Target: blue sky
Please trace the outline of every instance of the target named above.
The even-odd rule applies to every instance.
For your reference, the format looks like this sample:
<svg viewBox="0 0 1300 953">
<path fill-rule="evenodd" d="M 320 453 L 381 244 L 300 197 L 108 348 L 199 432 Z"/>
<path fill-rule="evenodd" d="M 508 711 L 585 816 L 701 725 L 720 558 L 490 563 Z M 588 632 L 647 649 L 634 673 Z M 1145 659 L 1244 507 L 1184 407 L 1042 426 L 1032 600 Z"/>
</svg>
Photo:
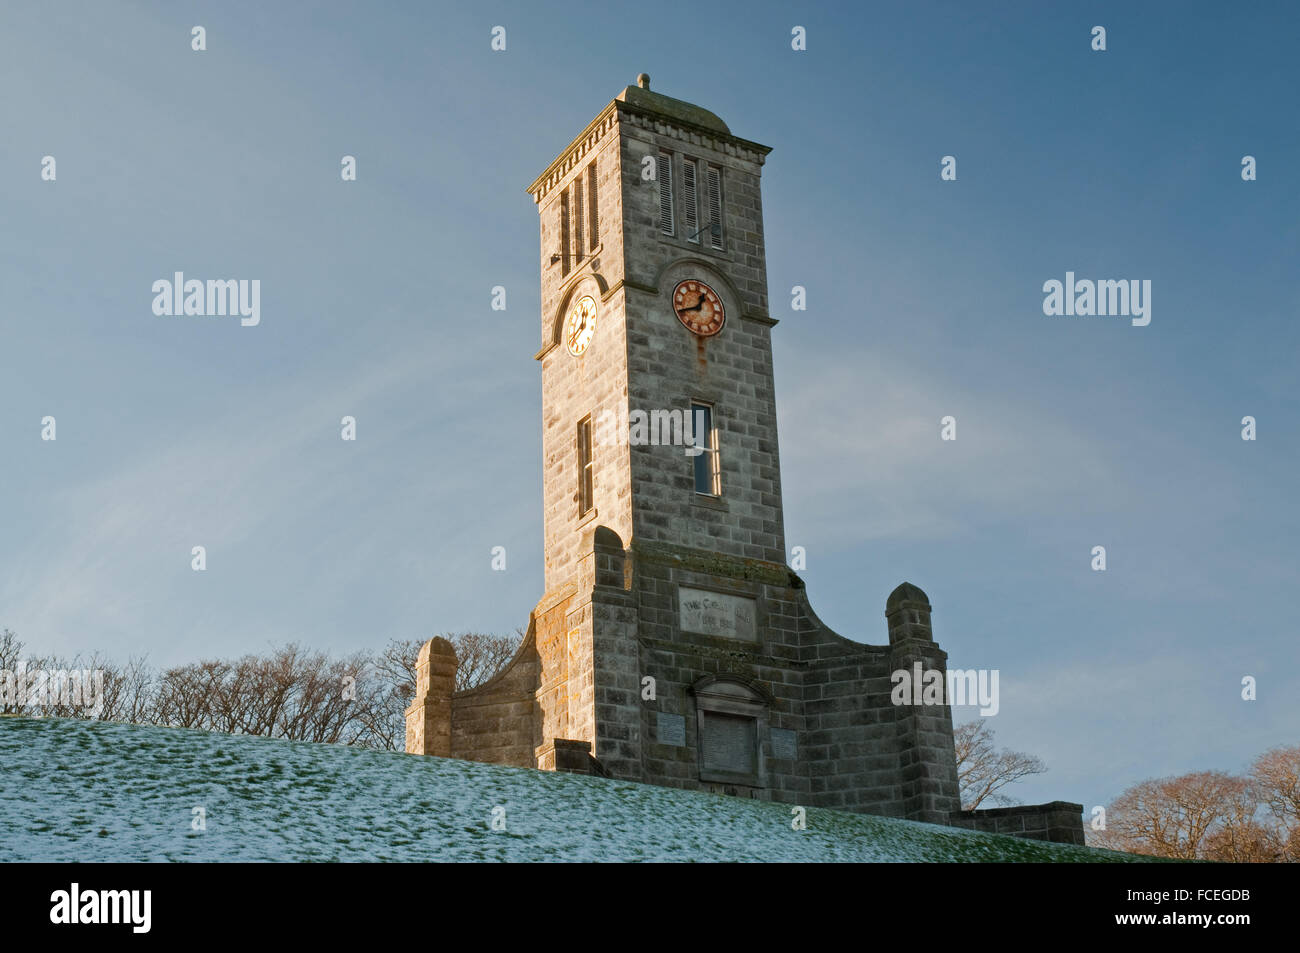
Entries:
<svg viewBox="0 0 1300 953">
<path fill-rule="evenodd" d="M 1237 770 L 1270 745 L 1300 742 L 1297 357 L 1300 73 L 1292 42 L 1300 17 L 1288 4 L 947 4 L 701 5 L 672 2 L 620 12 L 611 4 L 6 4 L 0 12 L 0 281 L 0 623 L 44 651 L 146 654 L 159 665 L 297 640 L 339 653 L 444 631 L 516 629 L 542 593 L 537 214 L 523 187 L 641 70 L 657 90 L 713 109 L 741 136 L 773 146 L 763 177 L 788 544 L 806 547 L 809 596 L 822 619 L 851 639 L 884 642 L 884 597 L 904 578 L 927 590 L 950 666 L 1001 671 L 998 741 L 1043 757 L 1051 772 L 1018 787 L 1022 799 L 1102 803 L 1142 777 L 1213 768 Z M 262 322 L 154 316 L 151 284 L 179 270 L 191 277 L 260 278 Z M 1042 284 L 1066 276 L 1152 280 L 1152 322 L 1044 316 Z M 190 547 L 207 546 L 208 571 L 190 571 Z M 941 156 L 957 157 L 957 182 L 939 181 Z M 958 440 L 939 441 L 939 418 L 957 417 Z M 356 443 L 338 439 L 343 414 L 358 419 Z M 339 179 L 342 155 L 357 156 L 358 181 Z M 790 311 L 791 286 L 807 287 L 808 311 Z M 1258 701 L 1240 700 L 1241 676 L 1259 679 Z M 1108 571 L 1090 571 L 1092 546 L 1107 547 Z M 507 51 L 489 50 L 491 27 L 507 27 Z M 490 549 L 506 546 L 508 571 L 491 572 Z M 58 441 L 39 440 L 43 416 L 57 417 Z M 1107 52 L 1089 49 L 1093 25 L 1107 27 Z M 492 286 L 507 287 L 508 310 L 489 309 Z M 189 49 L 193 24 L 207 28 L 207 51 Z M 57 182 L 40 180 L 42 156 L 57 158 Z M 807 28 L 807 51 L 789 49 L 793 25 Z M 1246 414 L 1258 419 L 1258 441 L 1239 439 Z M 1258 181 L 1240 179 L 1246 154 L 1257 157 Z"/>
</svg>

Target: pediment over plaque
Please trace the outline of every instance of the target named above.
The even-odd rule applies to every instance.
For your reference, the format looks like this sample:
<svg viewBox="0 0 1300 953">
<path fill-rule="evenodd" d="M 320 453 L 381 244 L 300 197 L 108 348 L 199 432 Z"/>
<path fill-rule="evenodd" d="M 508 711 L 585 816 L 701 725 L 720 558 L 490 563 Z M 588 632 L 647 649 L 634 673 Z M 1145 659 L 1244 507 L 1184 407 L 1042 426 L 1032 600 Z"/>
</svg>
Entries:
<svg viewBox="0 0 1300 953">
<path fill-rule="evenodd" d="M 756 715 L 771 705 L 772 699 L 765 691 L 748 680 L 724 674 L 703 676 L 691 685 L 690 692 L 696 699 L 697 707 L 715 710 Z"/>
<path fill-rule="evenodd" d="M 757 606 L 756 599 L 730 594 L 679 586 L 679 627 L 684 632 L 725 637 L 750 641 L 757 641 Z"/>
<path fill-rule="evenodd" d="M 698 763 L 701 781 L 764 787 L 764 769 L 758 741 L 766 732 L 766 718 L 771 699 L 753 683 L 723 675 L 710 675 L 697 680 L 690 689 L 696 700 L 699 736 L 698 741 Z"/>
</svg>

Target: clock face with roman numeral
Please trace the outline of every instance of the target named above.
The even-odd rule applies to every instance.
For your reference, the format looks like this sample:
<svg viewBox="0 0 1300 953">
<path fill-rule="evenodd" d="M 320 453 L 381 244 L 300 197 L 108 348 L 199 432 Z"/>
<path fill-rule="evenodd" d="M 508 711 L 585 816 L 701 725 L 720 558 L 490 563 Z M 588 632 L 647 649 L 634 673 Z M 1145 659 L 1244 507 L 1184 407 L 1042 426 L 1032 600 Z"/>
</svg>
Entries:
<svg viewBox="0 0 1300 953">
<path fill-rule="evenodd" d="M 597 307 L 595 299 L 590 295 L 584 295 L 573 304 L 567 316 L 564 329 L 566 345 L 570 353 L 576 357 L 583 354 L 591 342 L 596 327 Z"/>
<path fill-rule="evenodd" d="M 673 292 L 672 298 L 674 311 L 683 325 L 696 334 L 703 337 L 715 335 L 722 329 L 725 319 L 724 307 L 721 299 L 713 289 L 703 282 L 695 279 L 687 279 L 678 283 Z"/>
</svg>

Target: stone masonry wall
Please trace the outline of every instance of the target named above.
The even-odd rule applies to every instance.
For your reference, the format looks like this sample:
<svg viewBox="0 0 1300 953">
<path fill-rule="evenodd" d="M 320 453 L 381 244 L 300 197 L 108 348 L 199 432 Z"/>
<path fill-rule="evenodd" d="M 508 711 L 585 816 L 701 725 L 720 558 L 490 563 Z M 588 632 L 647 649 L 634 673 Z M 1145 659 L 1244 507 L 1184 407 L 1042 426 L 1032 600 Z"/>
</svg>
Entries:
<svg viewBox="0 0 1300 953">
<path fill-rule="evenodd" d="M 909 640 L 902 647 L 862 645 L 836 635 L 813 614 L 800 581 L 782 565 L 634 542 L 635 579 L 642 672 L 656 679 L 657 699 L 643 704 L 641 729 L 644 776 L 664 785 L 692 788 L 711 786 L 700 781 L 698 722 L 691 689 L 703 676 L 722 675 L 744 680 L 770 699 L 759 741 L 762 782 L 751 789 L 733 784 L 733 794 L 944 823 L 958 801 L 949 709 L 941 704 L 922 711 L 892 704 L 890 674 L 904 663 L 920 660 L 925 668 L 945 669 L 946 655 L 935 646 Z M 745 596 L 757 600 L 756 637 L 751 641 L 681 631 L 680 586 Z M 686 738 L 682 747 L 662 743 L 655 732 L 659 711 L 685 718 Z M 795 732 L 796 758 L 776 758 L 770 730 L 782 729 Z"/>
<path fill-rule="evenodd" d="M 1082 844 L 1081 805 L 1065 803 L 961 812 L 948 705 L 893 704 L 891 673 L 920 664 L 923 671 L 945 672 L 947 655 L 933 642 L 928 598 L 911 584 L 899 585 L 886 604 L 889 645 L 866 645 L 845 639 L 827 628 L 812 611 L 801 581 L 783 565 L 656 543 L 635 542 L 625 550 L 615 533 L 601 526 L 586 534 L 576 581 L 547 596 L 534 611 L 527 637 L 511 664 L 488 684 L 450 697 L 451 756 L 520 766 L 597 772 L 619 779 L 946 824 L 995 833 Z M 751 690 L 757 711 L 758 770 L 751 783 L 702 777 L 698 691 L 719 681 Z M 754 599 L 753 632 L 723 636 L 682 631 L 681 587 Z M 421 674 L 422 695 L 408 712 L 408 737 L 440 737 L 437 680 Z M 447 681 L 455 674 L 450 647 L 432 652 L 436 639 L 421 653 L 422 668 Z M 660 737 L 659 713 L 682 718 L 682 738 Z M 794 752 L 777 750 L 775 732 L 791 732 Z M 642 677 L 654 678 L 654 698 L 641 697 Z"/>
<path fill-rule="evenodd" d="M 535 697 L 540 666 L 535 645 L 535 626 L 530 626 L 529 632 L 512 662 L 502 673 L 477 688 L 457 693 L 451 699 L 451 753 L 453 757 L 483 762 L 529 767 L 535 766 L 534 750 L 542 743 L 538 720 L 539 709 Z"/>
<path fill-rule="evenodd" d="M 405 713 L 406 719 L 405 743 L 407 751 L 446 757 L 451 755 L 451 707 L 458 661 L 452 645 L 444 638 L 433 638 L 422 647 L 416 661 L 414 698 Z"/>
<path fill-rule="evenodd" d="M 548 592 L 572 579 L 583 526 L 593 520 L 614 530 L 622 539 L 641 538 L 698 546 L 715 543 L 734 554 L 777 561 L 785 560 L 771 355 L 759 178 L 765 148 L 726 136 L 666 125 L 622 103 L 613 103 L 561 154 L 536 192 L 541 233 L 543 406 L 546 584 Z M 624 435 L 631 410 L 688 410 L 691 398 L 715 403 L 715 422 L 721 433 L 724 501 L 711 509 L 691 493 L 692 461 L 677 447 L 598 446 L 594 456 L 595 511 L 580 518 L 576 505 L 576 423 L 585 416 L 612 413 Z M 642 177 L 644 157 L 657 157 L 661 147 L 674 155 L 675 194 L 681 195 L 684 154 L 722 169 L 725 248 L 714 250 L 706 234 L 692 243 L 680 224 L 672 237 L 658 230 L 658 183 Z M 572 212 L 577 186 L 588 189 L 587 168 L 593 160 L 597 167 L 599 244 L 568 270 L 550 257 L 562 252 L 560 207 L 567 189 Z M 680 326 L 669 304 L 672 287 L 686 276 L 703 278 L 721 295 L 727 312 L 727 328 L 715 338 L 699 339 Z M 597 299 L 600 311 L 591 345 L 581 357 L 573 358 L 559 340 L 559 327 L 570 304 L 586 293 Z"/>
<path fill-rule="evenodd" d="M 1080 845 L 1086 844 L 1082 823 L 1083 805 L 1071 802 L 1055 801 L 1046 804 L 954 812 L 948 822 L 953 826 L 1025 838 Z"/>
<path fill-rule="evenodd" d="M 793 730 L 802 736 L 805 726 L 802 697 L 805 666 L 799 664 L 799 631 L 790 573 L 782 567 L 715 555 L 707 558 L 680 548 L 634 542 L 630 556 L 634 561 L 641 671 L 655 680 L 657 698 L 642 704 L 642 756 L 645 776 L 667 786 L 708 789 L 711 785 L 700 780 L 698 716 L 691 688 L 705 676 L 735 676 L 752 683 L 772 700 L 765 722 L 769 731 L 758 739 L 761 768 L 765 783 L 760 786 L 718 785 L 714 789 L 762 799 L 797 801 L 809 795 L 810 787 L 802 759 L 778 760 L 771 755 L 770 728 Z M 682 585 L 756 599 L 759 611 L 754 642 L 680 631 L 679 589 Z M 684 717 L 686 730 L 683 746 L 666 745 L 657 737 L 658 712 Z"/>
<path fill-rule="evenodd" d="M 647 412 L 676 409 L 688 414 L 692 399 L 711 403 L 719 436 L 722 494 L 717 500 L 694 493 L 694 459 L 680 446 L 631 446 L 633 538 L 719 551 L 737 556 L 782 563 L 786 560 L 770 332 L 774 322 L 768 314 L 759 181 L 761 154 L 739 150 L 726 139 L 691 133 L 632 114 L 619 116 L 623 168 L 628 390 L 627 407 Z M 672 237 L 660 231 L 658 187 L 639 176 L 644 156 L 658 156 L 661 149 L 674 154 L 673 176 L 677 195 L 682 193 L 682 157 L 706 161 L 722 169 L 725 248 L 713 249 L 707 233 L 692 243 L 679 222 Z M 704 279 L 723 301 L 727 322 L 719 334 L 701 339 L 681 326 L 670 304 L 675 284 L 686 278 Z"/>
<path fill-rule="evenodd" d="M 572 581 L 582 550 L 582 530 L 602 523 L 628 539 L 632 530 L 628 448 L 608 438 L 614 431 L 600 425 L 605 413 L 625 421 L 627 413 L 625 308 L 623 278 L 621 159 L 614 111 L 598 119 L 568 150 L 552 187 L 538 201 L 541 242 L 541 351 L 543 386 L 543 469 L 545 586 L 548 593 Z M 597 218 L 600 241 L 594 250 L 584 245 L 584 258 L 572 262 L 566 275 L 562 262 L 551 262 L 551 255 L 561 253 L 561 199 L 566 190 L 589 189 L 587 168 L 595 161 L 598 180 Z M 573 357 L 560 339 L 563 320 L 570 306 L 584 295 L 591 295 L 599 305 L 595 332 L 587 349 L 580 357 Z M 593 465 L 594 509 L 583 516 L 577 512 L 577 422 L 589 414 L 593 418 Z"/>
<path fill-rule="evenodd" d="M 623 220 L 627 281 L 641 287 L 656 287 L 664 262 L 690 257 L 710 263 L 715 270 L 732 275 L 739 295 L 737 313 L 768 318 L 768 307 L 760 182 L 761 169 L 766 149 L 724 135 L 707 133 L 621 109 L 618 117 L 625 201 Z M 683 196 L 682 158 L 701 160 L 722 169 L 722 204 L 724 212 L 723 249 L 713 249 L 707 232 L 692 242 L 679 221 L 672 236 L 660 231 L 658 190 L 655 181 L 641 178 L 642 161 L 647 156 L 658 157 L 661 149 L 673 156 L 674 195 Z M 708 220 L 702 213 L 698 226 L 703 227 Z"/>
</svg>

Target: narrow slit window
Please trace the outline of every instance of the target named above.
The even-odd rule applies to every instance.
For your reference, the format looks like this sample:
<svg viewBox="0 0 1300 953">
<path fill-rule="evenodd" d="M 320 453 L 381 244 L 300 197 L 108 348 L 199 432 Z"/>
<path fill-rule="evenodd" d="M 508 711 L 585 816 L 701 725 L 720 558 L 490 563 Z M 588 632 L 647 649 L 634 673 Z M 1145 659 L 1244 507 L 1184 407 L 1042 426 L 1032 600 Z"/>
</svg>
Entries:
<svg viewBox="0 0 1300 953">
<path fill-rule="evenodd" d="M 710 221 L 709 235 L 712 247 L 716 249 L 724 249 L 722 200 L 721 191 L 721 170 L 710 165 L 707 170 L 708 206 Z"/>
<path fill-rule="evenodd" d="M 578 423 L 577 436 L 578 462 L 578 489 L 577 496 L 579 517 L 584 516 L 592 509 L 594 493 L 592 449 L 592 418 L 588 416 Z"/>
<path fill-rule="evenodd" d="M 567 187 L 561 194 L 560 201 L 560 238 L 561 246 L 560 250 L 562 275 L 567 275 L 570 270 L 570 225 L 569 202 L 569 191 Z"/>
<path fill-rule="evenodd" d="M 657 176 L 660 210 L 660 229 L 662 233 L 670 236 L 674 234 L 673 196 L 672 183 L 672 161 L 669 154 L 660 152 L 658 160 L 657 169 Z"/>
<path fill-rule="evenodd" d="M 596 161 L 593 160 L 588 166 L 587 171 L 588 211 L 589 233 L 589 249 L 594 251 L 599 245 L 598 198 L 597 169 Z"/>
<path fill-rule="evenodd" d="M 705 403 L 692 401 L 691 406 L 691 426 L 694 445 L 702 451 L 694 456 L 694 490 L 698 494 L 716 497 L 721 496 L 720 473 L 720 458 L 717 433 L 712 406 Z"/>
<path fill-rule="evenodd" d="M 688 158 L 683 160 L 683 174 L 684 178 L 683 195 L 684 228 L 688 241 L 699 243 L 698 206 L 696 180 L 696 163 Z"/>
</svg>

